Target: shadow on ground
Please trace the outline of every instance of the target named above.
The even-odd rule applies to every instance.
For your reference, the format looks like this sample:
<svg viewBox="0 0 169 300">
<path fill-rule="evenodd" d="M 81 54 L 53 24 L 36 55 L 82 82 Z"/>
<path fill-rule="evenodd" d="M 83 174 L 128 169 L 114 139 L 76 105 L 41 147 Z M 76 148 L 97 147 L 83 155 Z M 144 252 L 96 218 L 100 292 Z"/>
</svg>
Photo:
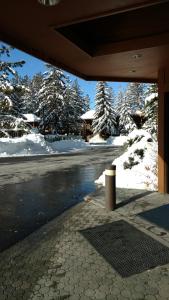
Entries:
<svg viewBox="0 0 169 300">
<path fill-rule="evenodd" d="M 142 192 L 133 196 L 128 198 L 128 199 L 123 200 L 119 200 L 121 201 L 117 203 L 116 208 L 119 208 L 127 205 L 128 204 L 129 204 L 139 199 L 149 195 L 153 193 L 150 191 L 144 191 L 146 192 Z"/>
<path fill-rule="evenodd" d="M 166 230 L 169 230 L 169 204 L 168 204 L 155 208 L 154 208 L 150 210 L 143 212 L 137 215 L 140 217 L 147 221 L 148 221 Z"/>
</svg>

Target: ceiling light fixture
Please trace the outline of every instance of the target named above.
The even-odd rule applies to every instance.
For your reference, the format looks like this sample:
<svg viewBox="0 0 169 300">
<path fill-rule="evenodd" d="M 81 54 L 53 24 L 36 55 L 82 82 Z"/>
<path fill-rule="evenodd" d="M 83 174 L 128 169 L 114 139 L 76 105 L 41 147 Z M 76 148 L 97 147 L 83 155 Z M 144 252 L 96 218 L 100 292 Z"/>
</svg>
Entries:
<svg viewBox="0 0 169 300">
<path fill-rule="evenodd" d="M 138 59 L 142 57 L 142 54 L 137 54 L 133 55 L 134 60 L 135 59 Z"/>
<path fill-rule="evenodd" d="M 46 6 L 53 6 L 58 4 L 61 0 L 38 0 L 39 3 Z"/>
</svg>

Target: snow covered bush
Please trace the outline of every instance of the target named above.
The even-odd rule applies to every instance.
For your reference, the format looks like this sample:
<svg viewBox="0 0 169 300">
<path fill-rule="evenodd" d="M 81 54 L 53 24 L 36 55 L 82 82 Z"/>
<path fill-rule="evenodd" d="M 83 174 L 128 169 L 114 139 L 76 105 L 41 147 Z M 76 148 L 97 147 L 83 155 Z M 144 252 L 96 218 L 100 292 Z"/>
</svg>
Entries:
<svg viewBox="0 0 169 300">
<path fill-rule="evenodd" d="M 157 190 L 157 143 L 153 141 L 151 135 L 144 130 L 135 130 L 129 135 L 128 139 L 133 141 L 131 146 L 127 142 L 127 148 L 125 152 L 119 157 L 112 162 L 116 165 L 117 174 L 116 177 L 116 181 L 117 187 L 128 188 L 133 188 L 153 190 Z M 105 176 L 103 171 L 103 173 L 97 181 L 96 179 L 96 183 L 105 185 Z"/>
<path fill-rule="evenodd" d="M 139 162 L 134 160 L 136 159 L 135 158 L 131 156 L 129 156 L 128 159 L 128 161 L 126 161 L 123 163 L 124 169 L 130 169 L 135 165 L 139 164 Z"/>
<path fill-rule="evenodd" d="M 141 141 L 142 139 L 142 141 L 146 141 L 150 142 L 152 141 L 152 137 L 150 133 L 149 134 L 146 130 L 140 129 L 136 129 L 134 130 L 129 134 L 127 139 L 126 144 L 127 147 L 131 147 L 132 145 Z"/>
<path fill-rule="evenodd" d="M 124 169 L 132 169 L 133 166 L 137 165 L 143 160 L 146 148 L 146 143 L 148 142 L 152 142 L 152 138 L 151 135 L 144 130 L 140 129 L 141 130 L 136 129 L 131 132 L 128 137 L 125 146 L 126 144 L 126 146 L 128 152 L 130 148 L 130 154 L 128 157 L 128 158 L 123 164 Z"/>
</svg>

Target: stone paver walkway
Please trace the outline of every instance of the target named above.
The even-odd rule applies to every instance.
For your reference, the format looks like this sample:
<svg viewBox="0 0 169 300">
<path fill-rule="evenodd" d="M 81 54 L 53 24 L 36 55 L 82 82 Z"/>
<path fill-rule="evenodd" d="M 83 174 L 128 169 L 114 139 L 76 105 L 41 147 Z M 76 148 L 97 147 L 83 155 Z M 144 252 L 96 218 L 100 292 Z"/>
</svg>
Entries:
<svg viewBox="0 0 169 300">
<path fill-rule="evenodd" d="M 153 210 L 158 211 L 159 207 L 163 207 L 166 211 L 169 200 L 169 196 L 156 193 L 150 193 L 143 191 L 136 191 L 118 190 L 118 203 L 120 203 L 117 210 L 113 212 L 106 212 L 104 208 L 103 193 L 103 189 L 99 189 L 95 194 L 87 198 L 88 202 L 82 203 L 71 209 L 32 234 L 24 240 L 0 254 L 0 300 L 57 300 L 61 299 L 84 300 L 100 299 L 101 300 L 131 300 L 135 299 L 146 300 L 162 300 L 169 299 L 169 264 L 161 266 L 127 278 L 122 278 L 91 245 L 83 236 L 79 231 L 83 229 L 119 220 L 125 220 L 154 238 L 169 247 L 169 221 L 154 217 Z M 152 210 L 151 219 L 151 223 L 149 220 L 149 215 L 138 215 L 143 212 Z"/>
</svg>

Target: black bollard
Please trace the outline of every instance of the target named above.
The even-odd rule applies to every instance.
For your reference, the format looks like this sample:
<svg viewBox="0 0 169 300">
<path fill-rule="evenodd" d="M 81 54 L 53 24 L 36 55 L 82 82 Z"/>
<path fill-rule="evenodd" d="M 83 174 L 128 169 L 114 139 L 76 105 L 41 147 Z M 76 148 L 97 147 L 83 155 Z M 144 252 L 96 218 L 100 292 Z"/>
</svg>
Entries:
<svg viewBox="0 0 169 300">
<path fill-rule="evenodd" d="M 112 165 L 106 169 L 105 172 L 105 191 L 106 209 L 109 211 L 111 211 L 115 209 L 116 207 L 116 166 L 114 165 Z"/>
</svg>

